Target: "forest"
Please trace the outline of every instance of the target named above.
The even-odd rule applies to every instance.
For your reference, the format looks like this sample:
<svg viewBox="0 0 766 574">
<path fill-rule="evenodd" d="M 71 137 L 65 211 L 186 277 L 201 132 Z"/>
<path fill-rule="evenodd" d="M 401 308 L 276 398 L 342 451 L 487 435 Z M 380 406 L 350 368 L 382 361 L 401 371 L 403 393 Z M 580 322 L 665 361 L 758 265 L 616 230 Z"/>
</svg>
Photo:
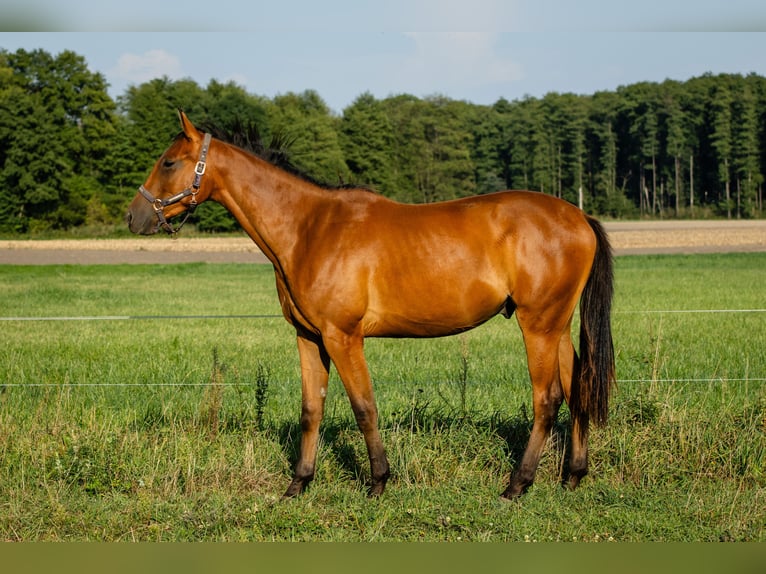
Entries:
<svg viewBox="0 0 766 574">
<path fill-rule="evenodd" d="M 404 94 L 379 99 L 365 92 L 339 114 L 332 111 L 314 89 L 269 98 L 249 93 L 240 85 L 213 80 L 204 87 L 189 79 L 158 78 L 129 88 L 115 100 L 109 96 L 105 76 L 91 70 L 83 57 L 69 50 L 53 55 L 43 50 L 9 52 L 0 48 L 0 184 L 4 198 L 0 205 L 0 234 L 40 234 L 51 230 L 108 229 L 120 225 L 128 202 L 178 130 L 177 107 L 185 110 L 195 123 L 216 125 L 225 131 L 242 124 L 256 125 L 265 142 L 276 135 L 289 143 L 289 160 L 313 178 L 324 182 L 361 184 L 403 202 L 431 202 L 506 189 L 529 189 L 562 197 L 589 212 L 607 218 L 757 218 L 763 216 L 763 184 L 766 167 L 766 78 L 758 75 L 710 74 L 682 81 L 642 82 L 592 94 L 556 93 L 479 105 L 438 95 L 421 98 Z M 204 205 L 194 216 L 198 230 L 208 232 L 235 230 L 236 224 L 221 207 Z"/>
</svg>

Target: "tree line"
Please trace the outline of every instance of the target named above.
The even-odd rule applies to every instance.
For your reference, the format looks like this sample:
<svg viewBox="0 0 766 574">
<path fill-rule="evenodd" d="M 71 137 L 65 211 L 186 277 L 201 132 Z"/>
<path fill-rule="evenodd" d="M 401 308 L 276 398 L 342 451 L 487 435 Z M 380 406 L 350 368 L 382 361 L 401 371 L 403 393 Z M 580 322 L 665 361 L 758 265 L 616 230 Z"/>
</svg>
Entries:
<svg viewBox="0 0 766 574">
<path fill-rule="evenodd" d="M 256 124 L 265 141 L 275 134 L 290 141 L 290 160 L 318 181 L 364 184 L 393 199 L 408 202 L 431 202 L 508 189 L 530 189 L 559 196 L 597 215 L 618 218 L 655 217 L 708 217 L 751 218 L 763 215 L 763 184 L 766 167 L 766 78 L 758 75 L 710 74 L 684 81 L 642 82 L 588 95 L 556 93 L 482 105 L 436 96 L 395 95 L 382 99 L 363 93 L 339 115 L 332 112 L 315 90 L 279 95 L 271 99 L 247 92 L 242 86 L 213 80 L 204 87 L 192 80 L 159 78 L 129 88 L 115 100 L 108 95 L 105 77 L 89 70 L 85 58 L 69 50 L 54 56 L 42 50 L 0 51 L 0 225 L 2 233 L 22 233 L 119 223 L 137 187 L 178 130 L 176 108 L 183 108 L 196 123 L 212 123 L 226 130 L 242 122 Z M 200 230 L 232 230 L 236 225 L 227 213 L 213 205 L 195 215 Z"/>
</svg>

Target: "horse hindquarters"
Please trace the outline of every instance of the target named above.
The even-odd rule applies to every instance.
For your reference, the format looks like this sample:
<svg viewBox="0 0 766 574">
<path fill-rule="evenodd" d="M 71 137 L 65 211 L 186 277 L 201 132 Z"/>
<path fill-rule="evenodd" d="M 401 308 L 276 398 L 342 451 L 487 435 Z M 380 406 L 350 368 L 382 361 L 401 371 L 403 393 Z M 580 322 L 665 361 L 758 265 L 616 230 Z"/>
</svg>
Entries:
<svg viewBox="0 0 766 574">
<path fill-rule="evenodd" d="M 587 471 L 587 435 L 590 418 L 601 424 L 606 420 L 609 387 L 614 378 L 614 360 L 610 328 L 610 309 L 613 287 L 611 251 L 606 234 L 598 222 L 588 217 L 592 234 L 581 234 L 583 240 L 577 252 L 581 257 L 569 256 L 563 266 L 559 253 L 535 268 L 538 273 L 546 273 L 545 269 L 556 269 L 558 273 L 537 281 L 546 288 L 538 292 L 527 290 L 524 297 L 518 296 L 517 318 L 524 337 L 531 383 L 533 388 L 534 422 L 529 441 L 520 465 L 515 471 L 503 496 L 510 498 L 521 495 L 533 482 L 541 454 L 563 398 L 569 402 L 573 426 L 569 486 L 576 487 Z M 578 298 L 581 302 L 580 360 L 574 350 L 570 334 L 571 322 Z M 576 244 L 569 243 L 570 255 Z"/>
</svg>

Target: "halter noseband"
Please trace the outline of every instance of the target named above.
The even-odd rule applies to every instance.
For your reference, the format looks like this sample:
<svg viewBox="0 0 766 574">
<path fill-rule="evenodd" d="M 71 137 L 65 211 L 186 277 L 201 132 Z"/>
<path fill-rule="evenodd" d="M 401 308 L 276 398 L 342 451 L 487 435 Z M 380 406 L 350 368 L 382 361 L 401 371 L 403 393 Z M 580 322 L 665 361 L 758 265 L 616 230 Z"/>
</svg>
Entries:
<svg viewBox="0 0 766 574">
<path fill-rule="evenodd" d="M 188 219 L 194 212 L 198 204 L 196 200 L 196 195 L 200 189 L 202 175 L 206 172 L 206 160 L 211 139 L 211 133 L 205 133 L 203 142 L 198 162 L 195 167 L 195 175 L 192 185 L 181 192 L 168 198 L 155 198 L 142 184 L 138 191 L 145 199 L 151 203 L 159 222 L 161 228 L 165 230 L 168 234 L 175 238 Z M 179 202 L 189 196 L 192 198 L 189 204 L 184 218 L 179 225 L 175 228 L 168 222 L 164 214 L 164 208 Z"/>
</svg>

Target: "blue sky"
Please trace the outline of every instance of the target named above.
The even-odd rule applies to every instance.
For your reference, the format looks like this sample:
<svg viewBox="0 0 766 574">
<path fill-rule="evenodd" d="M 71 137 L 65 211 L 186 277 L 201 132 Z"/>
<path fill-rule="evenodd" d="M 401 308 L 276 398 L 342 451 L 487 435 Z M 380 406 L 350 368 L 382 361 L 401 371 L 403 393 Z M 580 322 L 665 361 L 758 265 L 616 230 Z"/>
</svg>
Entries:
<svg viewBox="0 0 766 574">
<path fill-rule="evenodd" d="M 127 86 L 165 75 L 173 79 L 192 78 L 203 86 L 211 79 L 236 82 L 251 92 L 269 97 L 291 91 L 316 90 L 334 111 L 339 112 L 366 90 L 380 98 L 406 92 L 420 97 L 437 94 L 489 105 L 501 97 L 511 100 L 551 92 L 593 93 L 640 81 L 684 80 L 707 72 L 756 73 L 766 76 L 766 2 L 750 0 L 721 2 L 678 0 L 627 2 L 600 0 L 471 0 L 389 0 L 373 2 L 345 0 L 252 2 L 241 8 L 240 0 L 186 1 L 181 9 L 168 2 L 84 0 L 62 7 L 50 0 L 25 0 L 23 15 L 42 30 L 70 30 L 70 32 L 0 33 L 0 47 L 9 50 L 42 48 L 54 54 L 68 48 L 84 56 L 92 70 L 105 74 L 113 97 L 123 93 Z"/>
</svg>

